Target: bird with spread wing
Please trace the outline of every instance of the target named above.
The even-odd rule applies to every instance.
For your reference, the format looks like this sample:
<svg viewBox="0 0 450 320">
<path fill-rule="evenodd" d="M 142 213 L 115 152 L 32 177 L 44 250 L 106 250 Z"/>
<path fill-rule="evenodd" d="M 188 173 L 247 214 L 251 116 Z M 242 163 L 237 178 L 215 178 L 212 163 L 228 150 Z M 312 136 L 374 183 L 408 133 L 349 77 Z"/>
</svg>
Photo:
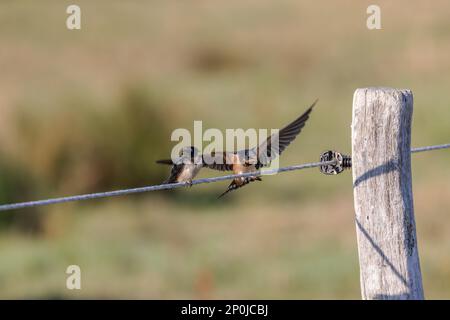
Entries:
<svg viewBox="0 0 450 320">
<path fill-rule="evenodd" d="M 212 153 L 209 155 L 203 155 L 203 166 L 211 169 L 223 171 L 233 171 L 234 174 L 239 174 L 257 171 L 262 167 L 270 165 L 270 162 L 280 155 L 286 148 L 298 135 L 301 131 L 309 117 L 311 112 L 317 101 L 317 99 L 304 113 L 277 133 L 273 134 L 258 146 L 251 149 L 247 149 L 234 152 L 226 152 Z M 255 176 L 235 178 L 224 192 L 219 197 L 219 198 L 232 191 L 242 187 L 254 181 L 261 181 L 261 177 Z M 219 161 L 212 161 L 211 158 Z"/>
</svg>

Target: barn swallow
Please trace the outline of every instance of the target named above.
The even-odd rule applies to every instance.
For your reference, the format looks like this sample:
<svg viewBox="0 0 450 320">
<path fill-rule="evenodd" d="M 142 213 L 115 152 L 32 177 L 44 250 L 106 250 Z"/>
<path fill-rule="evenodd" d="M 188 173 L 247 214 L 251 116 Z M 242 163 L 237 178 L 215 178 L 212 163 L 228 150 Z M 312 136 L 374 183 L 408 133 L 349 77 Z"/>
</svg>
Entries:
<svg viewBox="0 0 450 320">
<path fill-rule="evenodd" d="M 234 174 L 239 174 L 256 171 L 265 166 L 269 165 L 271 161 L 281 154 L 286 148 L 297 136 L 301 131 L 309 117 L 310 113 L 317 102 L 317 99 L 304 113 L 291 123 L 286 126 L 277 133 L 270 136 L 265 141 L 255 148 L 242 150 L 235 152 L 225 152 L 213 153 L 207 156 L 216 159 L 220 159 L 220 163 L 212 161 L 203 154 L 203 166 L 213 169 L 223 171 L 233 171 Z M 242 187 L 254 181 L 261 181 L 260 176 L 251 176 L 249 177 L 240 177 L 233 180 L 225 191 L 218 197 L 220 198 L 229 192 Z M 278 145 L 272 146 L 272 141 L 278 141 Z"/>
<path fill-rule="evenodd" d="M 159 164 L 173 165 L 168 179 L 163 182 L 163 184 L 177 183 L 182 182 L 187 182 L 189 186 L 192 186 L 192 180 L 199 172 L 203 165 L 202 158 L 201 154 L 199 154 L 198 149 L 192 146 L 184 147 L 180 152 L 180 157 L 173 162 L 172 159 L 166 159 L 155 161 Z"/>
</svg>

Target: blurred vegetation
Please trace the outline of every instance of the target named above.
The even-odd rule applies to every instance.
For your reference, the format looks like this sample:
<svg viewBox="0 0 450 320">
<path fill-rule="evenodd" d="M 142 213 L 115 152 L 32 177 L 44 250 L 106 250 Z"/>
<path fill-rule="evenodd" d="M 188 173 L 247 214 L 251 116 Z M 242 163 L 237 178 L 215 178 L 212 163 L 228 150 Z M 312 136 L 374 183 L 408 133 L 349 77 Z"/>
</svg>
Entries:
<svg viewBox="0 0 450 320">
<path fill-rule="evenodd" d="M 164 141 L 170 131 L 169 120 L 164 115 L 164 103 L 149 91 L 136 87 L 126 88 L 116 104 L 107 109 L 97 106 L 93 101 L 80 101 L 76 99 L 60 102 L 66 107 L 40 113 L 33 102 L 25 106 L 18 106 L 15 121 L 17 125 L 17 139 L 21 141 L 17 159 L 25 170 L 31 170 L 30 174 L 38 177 L 42 184 L 46 185 L 46 192 L 69 192 L 92 191 L 101 188 L 111 188 L 121 186 L 129 186 L 159 182 L 162 178 L 161 172 L 152 170 L 152 166 L 158 154 L 163 153 L 167 154 L 171 147 Z M 30 164 L 30 158 L 35 160 Z"/>
<path fill-rule="evenodd" d="M 152 95 L 151 91 L 132 86 L 126 88 L 116 104 L 107 110 L 100 108 L 91 101 L 69 100 L 59 103 L 67 107 L 47 112 L 38 112 L 39 108 L 31 101 L 17 107 L 12 120 L 16 125 L 16 138 L 21 142 L 8 161 L 0 161 L 0 171 L 7 174 L 0 180 L 2 203 L 53 196 L 54 195 L 84 193 L 160 183 L 165 176 L 161 170 L 156 171 L 152 165 L 161 153 L 170 154 L 169 144 L 164 140 L 170 131 L 168 125 L 169 119 L 164 116 L 164 104 L 156 94 Z M 40 210 L 32 209 L 33 215 L 27 215 L 27 220 L 19 219 L 19 226 L 36 231 L 40 230 L 41 221 L 33 217 L 46 217 Z M 0 221 L 0 226 L 8 226 L 15 221 L 13 213 L 7 213 Z"/>
<path fill-rule="evenodd" d="M 203 120 L 203 128 L 275 128 L 283 126 L 304 111 L 318 97 L 320 102 L 300 137 L 283 154 L 281 165 L 315 161 L 321 152 L 331 148 L 349 153 L 352 93 L 356 87 L 385 86 L 412 88 L 415 98 L 413 145 L 418 146 L 449 142 L 450 28 L 449 1 L 381 1 L 383 30 L 370 32 L 366 27 L 368 1 L 315 2 L 293 0 L 240 2 L 181 1 L 77 1 L 82 9 L 82 31 L 68 31 L 65 27 L 65 3 L 49 0 L 36 3 L 30 0 L 0 2 L 0 109 L 0 202 L 4 203 L 154 184 L 166 179 L 170 168 L 153 164 L 156 159 L 168 157 L 173 144 L 169 136 L 174 128 L 192 129 L 193 120 Z M 311 170 L 266 178 L 217 202 L 216 196 L 227 187 L 227 182 L 171 191 L 0 213 L 0 298 L 359 298 L 359 281 L 350 174 L 327 178 Z M 413 156 L 415 208 L 425 292 L 428 298 L 450 298 L 450 208 L 450 153 L 441 151 Z M 82 271 L 82 291 L 65 290 L 65 268 L 70 264 L 80 264 Z M 218 174 L 205 170 L 200 177 Z"/>
</svg>

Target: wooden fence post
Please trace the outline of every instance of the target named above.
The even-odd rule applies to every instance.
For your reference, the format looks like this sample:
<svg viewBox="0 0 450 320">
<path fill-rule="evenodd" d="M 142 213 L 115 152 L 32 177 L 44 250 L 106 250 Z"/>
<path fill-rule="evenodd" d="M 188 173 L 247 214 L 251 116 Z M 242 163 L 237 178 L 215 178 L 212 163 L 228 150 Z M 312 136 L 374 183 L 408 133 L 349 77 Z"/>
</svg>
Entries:
<svg viewBox="0 0 450 320">
<path fill-rule="evenodd" d="M 352 164 L 356 225 L 360 270 L 362 299 L 424 299 L 418 251 L 413 204 L 410 155 L 411 125 L 413 106 L 413 96 L 410 90 L 401 90 L 386 88 L 364 88 L 355 90 L 353 104 L 352 143 Z"/>
</svg>

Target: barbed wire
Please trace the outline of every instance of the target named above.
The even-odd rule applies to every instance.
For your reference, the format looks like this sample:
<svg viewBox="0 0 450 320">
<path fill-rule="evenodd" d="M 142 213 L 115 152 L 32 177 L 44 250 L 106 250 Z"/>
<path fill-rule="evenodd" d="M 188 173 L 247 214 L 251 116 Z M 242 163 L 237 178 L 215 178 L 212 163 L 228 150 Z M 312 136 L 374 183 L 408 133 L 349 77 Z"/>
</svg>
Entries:
<svg viewBox="0 0 450 320">
<path fill-rule="evenodd" d="M 69 202 L 89 200 L 94 199 L 127 195 L 155 191 L 172 189 L 194 185 L 223 181 L 241 177 L 248 177 L 262 175 L 269 175 L 324 166 L 337 164 L 337 160 L 315 162 L 289 166 L 275 169 L 261 170 L 239 174 L 234 174 L 208 178 L 193 180 L 191 184 L 184 182 L 168 184 L 164 184 L 141 187 L 128 189 L 124 189 L 112 191 L 86 194 L 48 199 L 0 205 L 0 211 L 4 211 L 49 205 Z M 411 149 L 411 153 L 416 153 L 450 148 L 450 143 L 441 145 L 429 146 Z"/>
</svg>

